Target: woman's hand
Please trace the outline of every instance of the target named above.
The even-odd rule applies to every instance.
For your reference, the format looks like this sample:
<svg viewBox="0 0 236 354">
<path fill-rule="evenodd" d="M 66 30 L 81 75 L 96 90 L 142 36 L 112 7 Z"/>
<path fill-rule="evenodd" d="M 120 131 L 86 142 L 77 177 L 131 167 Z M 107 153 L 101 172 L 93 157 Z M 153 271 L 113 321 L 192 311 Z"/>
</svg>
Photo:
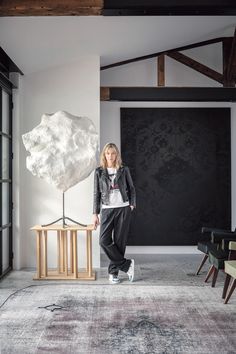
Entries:
<svg viewBox="0 0 236 354">
<path fill-rule="evenodd" d="M 135 210 L 134 209 L 134 206 L 132 205 L 130 205 L 131 211 Z"/>
<path fill-rule="evenodd" d="M 100 224 L 99 218 L 97 214 L 93 214 L 93 221 L 94 229 L 96 230 L 98 225 Z"/>
</svg>

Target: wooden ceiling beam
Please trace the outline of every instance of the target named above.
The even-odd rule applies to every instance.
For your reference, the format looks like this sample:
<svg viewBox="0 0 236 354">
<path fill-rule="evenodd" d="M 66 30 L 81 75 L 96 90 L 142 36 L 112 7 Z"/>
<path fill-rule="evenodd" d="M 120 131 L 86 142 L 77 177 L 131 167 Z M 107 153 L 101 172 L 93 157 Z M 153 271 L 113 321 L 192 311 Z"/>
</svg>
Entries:
<svg viewBox="0 0 236 354">
<path fill-rule="evenodd" d="M 129 0 L 104 0 L 104 4 L 103 15 L 112 16 L 200 16 L 207 15 L 209 16 L 232 15 L 232 16 L 236 15 L 236 5 L 235 0 L 219 0 L 215 1 L 211 0 L 164 0 L 135 0 L 137 1 Z"/>
<path fill-rule="evenodd" d="M 212 69 L 207 66 L 202 64 L 195 60 L 181 53 L 177 52 L 171 52 L 173 53 L 168 53 L 167 56 L 183 64 L 200 73 L 222 84 L 223 84 L 223 75 L 220 73 Z"/>
<path fill-rule="evenodd" d="M 101 67 L 101 70 L 105 70 L 114 67 L 125 65 L 130 63 L 144 60 L 157 57 L 163 54 L 166 54 L 178 51 L 182 51 L 191 49 L 216 43 L 222 42 L 226 38 L 234 38 L 232 37 L 219 37 L 217 38 L 216 38 L 187 45 L 175 48 L 150 54 L 143 56 L 138 57 L 129 59 L 127 60 L 118 62 L 104 66 Z"/>
<path fill-rule="evenodd" d="M 101 12 L 104 5 L 104 0 L 39 0 L 0 0 L 0 16 L 80 16 L 101 15 Z"/>
<path fill-rule="evenodd" d="M 227 77 L 229 82 L 234 82 L 234 86 L 235 85 L 236 77 L 236 26 L 235 29 L 234 35 L 231 46 L 231 51 L 229 57 L 229 61 L 227 71 Z"/>
<path fill-rule="evenodd" d="M 165 86 L 165 55 L 162 55 L 157 58 L 157 68 L 158 76 L 157 78 L 158 86 Z"/>
<path fill-rule="evenodd" d="M 110 88 L 108 87 L 101 87 L 100 90 L 100 101 L 109 101 L 110 99 Z"/>
<path fill-rule="evenodd" d="M 93 15 L 116 16 L 161 16 L 165 15 L 170 16 L 188 16 L 192 15 L 197 16 L 201 16 L 205 15 L 212 16 L 232 16 L 236 15 L 236 5 L 235 0 L 219 0 L 215 1 L 211 0 L 180 0 L 176 1 L 172 0 L 114 0 L 33 0 L 0 0 L 0 16 L 86 16 Z"/>
<path fill-rule="evenodd" d="M 236 88 L 212 87 L 157 87 L 101 87 L 100 92 L 101 101 L 132 101 L 130 102 L 139 101 L 139 102 L 146 101 L 162 101 L 185 102 L 191 101 L 196 102 L 236 102 Z"/>
<path fill-rule="evenodd" d="M 232 87 L 233 85 L 233 84 L 229 82 L 228 75 L 228 69 L 229 61 L 232 45 L 233 38 L 225 38 L 223 42 L 222 43 L 222 48 L 223 74 L 223 86 L 226 87 Z"/>
</svg>

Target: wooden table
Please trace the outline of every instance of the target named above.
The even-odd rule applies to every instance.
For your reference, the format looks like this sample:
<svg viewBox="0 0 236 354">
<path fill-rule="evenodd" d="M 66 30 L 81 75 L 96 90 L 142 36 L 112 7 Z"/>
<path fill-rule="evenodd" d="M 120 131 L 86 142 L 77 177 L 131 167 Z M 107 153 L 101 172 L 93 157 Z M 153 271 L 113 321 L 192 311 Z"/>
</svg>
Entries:
<svg viewBox="0 0 236 354">
<path fill-rule="evenodd" d="M 85 227 L 77 225 L 70 225 L 64 228 L 62 225 L 52 225 L 45 227 L 37 225 L 30 229 L 36 231 L 37 253 L 37 273 L 34 279 L 41 280 L 49 279 L 54 280 L 66 279 L 73 280 L 73 279 L 80 280 L 95 280 L 95 273 L 92 268 L 92 232 L 94 229 L 94 225 L 89 225 Z M 86 258 L 87 262 L 85 271 L 78 271 L 78 262 L 77 243 L 79 236 L 79 232 L 86 232 Z M 47 244 L 48 236 L 52 237 L 56 235 L 57 239 L 57 269 L 51 270 L 48 269 L 48 257 Z"/>
</svg>

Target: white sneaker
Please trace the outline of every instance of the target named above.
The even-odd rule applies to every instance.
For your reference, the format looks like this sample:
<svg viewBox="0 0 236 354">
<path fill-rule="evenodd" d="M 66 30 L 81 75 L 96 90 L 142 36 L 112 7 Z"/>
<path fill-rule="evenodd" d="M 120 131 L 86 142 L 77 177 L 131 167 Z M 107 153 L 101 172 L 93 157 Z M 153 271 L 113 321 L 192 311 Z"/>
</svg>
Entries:
<svg viewBox="0 0 236 354">
<path fill-rule="evenodd" d="M 120 283 L 120 279 L 119 279 L 118 275 L 109 274 L 109 282 L 112 284 L 119 284 Z"/>
<path fill-rule="evenodd" d="M 129 276 L 129 281 L 132 282 L 133 282 L 134 278 L 134 259 L 131 259 L 131 263 L 129 268 L 127 272 L 128 278 Z"/>
</svg>

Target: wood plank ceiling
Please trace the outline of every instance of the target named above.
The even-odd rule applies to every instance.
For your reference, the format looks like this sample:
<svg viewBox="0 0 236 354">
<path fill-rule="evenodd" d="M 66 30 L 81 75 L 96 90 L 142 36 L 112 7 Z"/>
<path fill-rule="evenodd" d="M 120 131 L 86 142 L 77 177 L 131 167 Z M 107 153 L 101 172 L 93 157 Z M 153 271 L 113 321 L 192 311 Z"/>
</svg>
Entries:
<svg viewBox="0 0 236 354">
<path fill-rule="evenodd" d="M 166 15 L 175 16 L 201 16 L 205 15 L 209 16 L 213 15 L 221 16 L 236 15 L 236 4 L 235 0 L 177 0 L 137 0 L 135 1 L 129 0 L 46 0 L 0 0 L 0 16 L 101 16 L 99 15 L 108 16 L 162 16 Z"/>
</svg>

